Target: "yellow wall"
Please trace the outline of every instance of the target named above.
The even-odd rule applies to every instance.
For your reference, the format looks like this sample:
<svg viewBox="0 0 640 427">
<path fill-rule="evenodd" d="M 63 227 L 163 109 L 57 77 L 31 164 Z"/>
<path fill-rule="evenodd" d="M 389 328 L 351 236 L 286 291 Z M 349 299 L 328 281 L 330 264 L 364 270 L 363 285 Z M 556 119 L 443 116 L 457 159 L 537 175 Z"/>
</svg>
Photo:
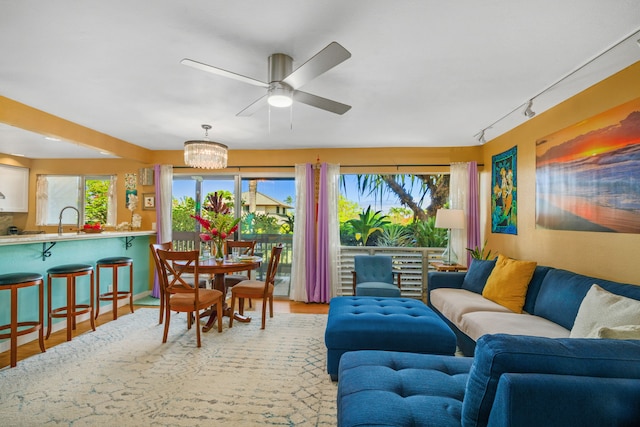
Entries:
<svg viewBox="0 0 640 427">
<path fill-rule="evenodd" d="M 534 260 L 540 264 L 562 268 L 583 274 L 627 283 L 640 284 L 640 234 L 565 231 L 536 229 L 535 222 L 535 143 L 538 139 L 629 101 L 640 97 L 640 61 L 630 67 L 571 98 L 544 113 L 536 116 L 517 128 L 491 141 L 484 146 L 484 162 L 487 166 L 481 174 L 482 219 L 484 235 L 488 240 L 488 247 L 511 257 Z M 492 234 L 489 219 L 491 182 L 490 171 L 491 157 L 514 146 L 518 147 L 517 171 L 518 199 L 518 235 Z"/>
</svg>

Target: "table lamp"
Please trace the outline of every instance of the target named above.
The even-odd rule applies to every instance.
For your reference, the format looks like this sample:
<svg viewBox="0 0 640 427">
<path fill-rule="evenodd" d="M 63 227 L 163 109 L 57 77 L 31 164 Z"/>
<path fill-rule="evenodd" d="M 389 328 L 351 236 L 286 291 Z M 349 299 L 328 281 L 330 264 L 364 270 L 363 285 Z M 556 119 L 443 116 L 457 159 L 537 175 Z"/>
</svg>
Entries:
<svg viewBox="0 0 640 427">
<path fill-rule="evenodd" d="M 442 255 L 442 262 L 447 265 L 452 265 L 457 264 L 458 259 L 454 251 L 451 246 L 451 229 L 463 229 L 465 225 L 464 211 L 460 209 L 438 209 L 436 213 L 435 226 L 437 228 L 443 228 L 448 229 L 447 242 L 447 247 Z"/>
</svg>

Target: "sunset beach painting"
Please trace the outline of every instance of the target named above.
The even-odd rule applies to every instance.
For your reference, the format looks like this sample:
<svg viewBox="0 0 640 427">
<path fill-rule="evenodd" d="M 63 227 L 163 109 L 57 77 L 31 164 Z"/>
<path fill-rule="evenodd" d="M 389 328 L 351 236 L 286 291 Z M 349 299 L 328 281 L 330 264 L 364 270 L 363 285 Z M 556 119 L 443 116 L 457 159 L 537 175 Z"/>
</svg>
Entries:
<svg viewBox="0 0 640 427">
<path fill-rule="evenodd" d="M 601 232 L 640 233 L 640 98 L 629 102 L 536 141 L 536 227 L 546 229 Z"/>
</svg>

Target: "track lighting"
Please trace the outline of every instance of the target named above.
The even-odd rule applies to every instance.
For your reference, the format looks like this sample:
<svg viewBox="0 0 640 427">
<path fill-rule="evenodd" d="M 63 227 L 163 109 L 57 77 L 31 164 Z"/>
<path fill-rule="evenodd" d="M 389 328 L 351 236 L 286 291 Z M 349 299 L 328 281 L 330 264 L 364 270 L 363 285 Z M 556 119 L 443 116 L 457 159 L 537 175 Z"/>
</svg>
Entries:
<svg viewBox="0 0 640 427">
<path fill-rule="evenodd" d="M 526 117 L 531 118 L 535 116 L 537 114 L 532 110 L 533 100 L 529 100 L 525 109 L 523 112 L 523 113 Z"/>
<path fill-rule="evenodd" d="M 486 129 L 482 129 L 478 134 L 476 134 L 478 142 L 481 144 L 485 144 L 486 143 L 485 134 Z"/>
</svg>

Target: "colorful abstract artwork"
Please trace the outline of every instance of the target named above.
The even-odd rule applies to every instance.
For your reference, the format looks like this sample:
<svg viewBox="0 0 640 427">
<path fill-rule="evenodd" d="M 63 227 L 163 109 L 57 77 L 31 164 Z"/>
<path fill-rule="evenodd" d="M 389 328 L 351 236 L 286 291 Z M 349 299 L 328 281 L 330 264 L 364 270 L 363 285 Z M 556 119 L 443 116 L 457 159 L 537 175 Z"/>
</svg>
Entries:
<svg viewBox="0 0 640 427">
<path fill-rule="evenodd" d="M 517 146 L 492 157 L 492 194 L 491 217 L 492 233 L 517 234 Z"/>
<path fill-rule="evenodd" d="M 588 119 L 536 141 L 536 227 L 546 229 L 603 232 L 640 233 L 640 98 L 632 101 Z"/>
</svg>

